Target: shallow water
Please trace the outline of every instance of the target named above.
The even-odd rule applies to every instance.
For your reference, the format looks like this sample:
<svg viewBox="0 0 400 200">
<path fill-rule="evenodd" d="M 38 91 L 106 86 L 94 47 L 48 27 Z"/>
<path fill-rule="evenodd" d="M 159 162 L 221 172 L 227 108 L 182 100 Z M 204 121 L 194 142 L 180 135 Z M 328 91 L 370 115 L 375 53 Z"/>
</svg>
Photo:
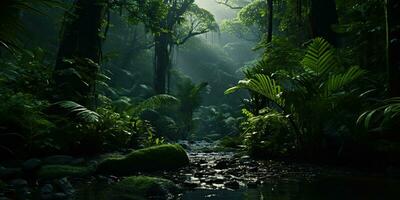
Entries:
<svg viewBox="0 0 400 200">
<path fill-rule="evenodd" d="M 266 183 L 255 189 L 250 189 L 242 188 L 238 190 L 228 190 L 226 189 L 210 190 L 199 189 L 199 190 L 186 191 L 183 195 L 184 200 L 216 199 L 223 200 L 261 199 L 270 200 L 334 200 L 351 199 L 374 200 L 395 200 L 400 199 L 400 181 L 382 178 L 348 177 L 332 177 L 330 178 L 323 178 L 309 182 L 307 181 L 296 181 L 284 182 Z"/>
</svg>

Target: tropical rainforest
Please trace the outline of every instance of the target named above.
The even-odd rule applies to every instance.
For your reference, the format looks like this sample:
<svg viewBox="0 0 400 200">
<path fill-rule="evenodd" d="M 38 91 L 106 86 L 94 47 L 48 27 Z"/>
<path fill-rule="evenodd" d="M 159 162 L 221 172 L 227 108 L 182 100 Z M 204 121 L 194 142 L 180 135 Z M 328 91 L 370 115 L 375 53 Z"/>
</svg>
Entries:
<svg viewBox="0 0 400 200">
<path fill-rule="evenodd" d="M 158 199 L 270 199 L 274 200 L 351 199 L 399 199 L 400 180 L 400 2 L 396 0 L 0 0 L 0 199 L 46 199 L 109 200 Z"/>
</svg>

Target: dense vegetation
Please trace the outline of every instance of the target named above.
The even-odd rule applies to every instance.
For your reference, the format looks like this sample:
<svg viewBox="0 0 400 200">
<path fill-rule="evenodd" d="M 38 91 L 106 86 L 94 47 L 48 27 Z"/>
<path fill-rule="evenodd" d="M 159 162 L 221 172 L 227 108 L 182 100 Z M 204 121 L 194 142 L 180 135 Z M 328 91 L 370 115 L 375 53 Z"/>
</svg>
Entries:
<svg viewBox="0 0 400 200">
<path fill-rule="evenodd" d="M 89 176 L 93 174 L 134 175 L 138 172 L 175 169 L 187 165 L 189 161 L 182 146 L 169 144 L 184 140 L 193 141 L 197 140 L 220 141 L 220 148 L 234 148 L 260 160 L 281 159 L 293 161 L 324 162 L 357 166 L 366 164 L 372 168 L 400 167 L 400 49 L 400 2 L 393 0 L 212 0 L 205 1 L 180 0 L 4 0 L 0 2 L 0 154 L 1 160 L 0 179 L 10 179 L 7 164 L 56 155 L 68 155 L 80 157 L 98 156 L 107 153 L 122 153 L 127 155 L 107 158 L 90 166 L 58 165 L 43 165 L 32 178 L 59 178 L 58 173 L 80 176 Z M 128 184 L 154 184 L 152 178 L 139 176 L 125 179 Z M 117 190 L 125 190 L 121 182 Z"/>
</svg>

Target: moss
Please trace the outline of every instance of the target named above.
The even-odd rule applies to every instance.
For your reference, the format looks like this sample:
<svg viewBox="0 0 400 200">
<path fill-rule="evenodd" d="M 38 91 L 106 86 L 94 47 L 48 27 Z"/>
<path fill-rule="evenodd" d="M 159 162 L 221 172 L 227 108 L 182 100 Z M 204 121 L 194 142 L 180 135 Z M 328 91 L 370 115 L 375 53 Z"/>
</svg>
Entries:
<svg viewBox="0 0 400 200">
<path fill-rule="evenodd" d="M 123 200 L 127 200 L 149 199 L 149 198 L 154 199 L 167 199 L 169 195 L 177 193 L 178 189 L 176 185 L 172 181 L 160 178 L 151 177 L 143 176 L 135 176 L 131 177 L 127 177 L 118 183 L 110 187 L 110 189 L 106 190 L 106 194 L 103 196 L 107 199 Z"/>
<path fill-rule="evenodd" d="M 97 172 L 103 174 L 126 175 L 130 175 L 134 174 L 139 171 L 143 172 L 149 172 L 163 170 L 174 170 L 189 164 L 189 160 L 187 155 L 184 149 L 179 145 L 166 144 L 143 149 L 135 151 L 121 158 L 112 158 L 106 159 L 100 163 L 98 167 Z"/>
<path fill-rule="evenodd" d="M 170 199 L 177 196 L 175 196 L 180 190 L 172 181 L 160 178 L 144 176 L 132 176 L 128 177 L 117 183 L 110 185 L 104 182 L 94 182 L 84 186 L 79 189 L 74 199 L 79 200 L 135 200 L 158 199 Z"/>
<path fill-rule="evenodd" d="M 96 170 L 92 167 L 71 166 L 69 165 L 44 165 L 46 166 L 42 166 L 38 173 L 39 178 L 44 179 L 51 179 L 65 177 L 84 177 L 90 175 Z"/>
</svg>

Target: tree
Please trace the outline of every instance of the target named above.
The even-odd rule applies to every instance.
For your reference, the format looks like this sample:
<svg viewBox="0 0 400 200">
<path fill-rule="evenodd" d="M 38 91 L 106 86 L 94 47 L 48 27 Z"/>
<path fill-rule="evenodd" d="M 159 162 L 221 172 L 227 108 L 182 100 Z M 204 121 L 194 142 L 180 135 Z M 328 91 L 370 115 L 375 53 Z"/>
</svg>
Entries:
<svg viewBox="0 0 400 200">
<path fill-rule="evenodd" d="M 273 25 L 273 0 L 268 0 L 268 28 L 267 39 L 267 43 L 270 43 L 272 41 Z"/>
<path fill-rule="evenodd" d="M 386 0 L 385 5 L 386 9 L 387 25 L 387 38 L 386 42 L 387 48 L 387 62 L 388 68 L 389 90 L 391 97 L 400 97 L 400 56 L 399 58 L 400 52 L 400 2 L 393 0 Z"/>
<path fill-rule="evenodd" d="M 320 37 L 324 38 L 330 43 L 335 46 L 337 45 L 337 34 L 333 31 L 332 26 L 338 23 L 338 17 L 336 9 L 336 4 L 335 0 L 311 0 L 311 13 L 310 17 L 312 33 L 312 38 Z"/>
<path fill-rule="evenodd" d="M 210 31 L 217 30 L 218 27 L 212 14 L 194 4 L 194 0 L 164 0 L 164 3 L 167 7 L 167 14 L 159 22 L 159 29 L 155 31 L 153 29 L 155 48 L 155 57 L 154 64 L 155 71 L 154 88 L 157 94 L 161 94 L 166 93 L 169 86 L 167 84 L 169 77 L 169 71 L 171 67 L 171 53 L 174 46 L 184 44 L 189 39 L 194 36 L 206 33 Z"/>
<path fill-rule="evenodd" d="M 57 100 L 72 100 L 85 106 L 90 105 L 90 97 L 94 95 L 95 83 L 101 60 L 101 47 L 102 39 L 101 37 L 102 23 L 105 16 L 107 5 L 107 0 L 77 0 L 73 5 L 72 12 L 67 11 L 65 15 L 64 28 L 61 37 L 55 68 L 54 78 L 56 83 L 57 91 Z"/>
<path fill-rule="evenodd" d="M 240 6 L 241 8 L 237 14 L 236 18 L 231 20 L 227 20 L 223 21 L 222 27 L 224 31 L 231 33 L 237 37 L 246 40 L 255 42 L 259 42 L 268 32 L 267 26 L 269 22 L 266 22 L 267 16 L 267 11 L 268 7 L 265 0 L 254 0 L 256 1 L 249 2 L 246 5 Z M 228 1 L 224 1 L 223 5 L 236 5 Z M 272 32 L 272 27 L 270 28 L 271 32 Z M 233 7 L 229 6 L 227 7 Z"/>
</svg>

